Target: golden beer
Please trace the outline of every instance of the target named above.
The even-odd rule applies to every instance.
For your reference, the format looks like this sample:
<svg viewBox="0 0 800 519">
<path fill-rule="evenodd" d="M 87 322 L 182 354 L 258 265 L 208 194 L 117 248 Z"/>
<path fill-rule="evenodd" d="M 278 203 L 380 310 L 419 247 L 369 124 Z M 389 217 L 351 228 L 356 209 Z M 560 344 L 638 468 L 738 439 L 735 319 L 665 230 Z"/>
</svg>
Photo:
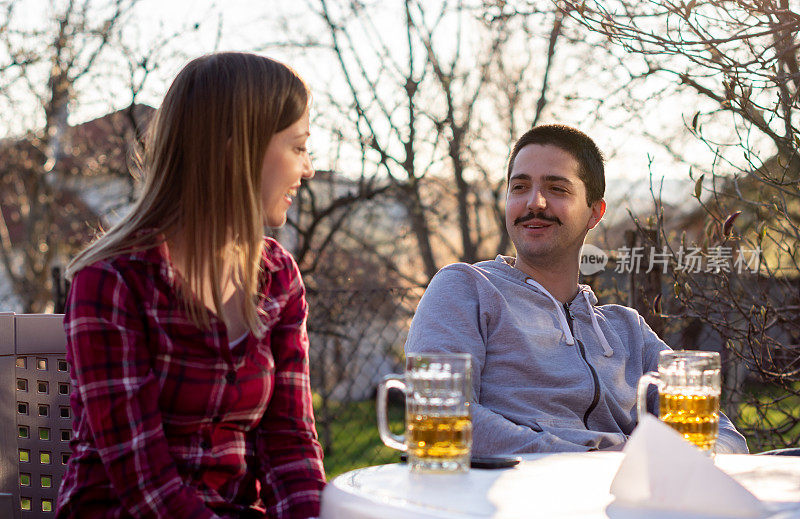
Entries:
<svg viewBox="0 0 800 519">
<path fill-rule="evenodd" d="M 422 414 L 408 414 L 407 419 L 407 442 L 409 455 L 424 460 L 437 461 L 469 457 L 472 437 L 472 424 L 469 416 L 434 415 Z"/>
<path fill-rule="evenodd" d="M 407 452 L 408 468 L 413 472 L 464 473 L 470 469 L 472 434 L 469 395 L 471 391 L 471 355 L 463 353 L 418 353 L 407 355 L 405 375 L 387 375 L 378 387 L 377 402 L 378 429 L 381 439 L 387 446 Z M 406 395 L 406 419 L 404 435 L 396 435 L 388 428 L 387 405 L 388 389 L 401 389 Z"/>
<path fill-rule="evenodd" d="M 660 419 L 681 434 L 687 440 L 702 450 L 713 451 L 718 434 L 720 397 L 719 393 L 683 391 L 685 392 L 659 392 L 659 415 Z"/>
<path fill-rule="evenodd" d="M 693 350 L 664 350 L 659 353 L 658 372 L 645 372 L 639 380 L 637 391 L 637 414 L 640 422 L 647 412 L 647 390 L 650 385 L 656 385 L 659 389 L 659 418 L 679 433 L 688 441 L 710 456 L 714 455 L 719 426 L 721 382 L 721 363 L 719 353 Z"/>
</svg>

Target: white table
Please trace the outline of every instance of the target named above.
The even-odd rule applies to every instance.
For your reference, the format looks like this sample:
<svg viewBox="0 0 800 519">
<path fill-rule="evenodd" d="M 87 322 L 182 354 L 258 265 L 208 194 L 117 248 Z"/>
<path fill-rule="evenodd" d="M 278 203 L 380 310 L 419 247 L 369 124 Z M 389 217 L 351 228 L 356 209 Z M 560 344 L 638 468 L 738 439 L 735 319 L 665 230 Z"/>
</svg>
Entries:
<svg viewBox="0 0 800 519">
<path fill-rule="evenodd" d="M 518 518 L 599 518 L 622 519 L 636 518 L 663 519 L 676 517 L 698 519 L 702 516 L 661 512 L 651 510 L 624 508 L 614 504 L 614 498 L 609 491 L 611 482 L 623 458 L 624 454 L 592 452 L 525 456 L 521 464 L 511 469 L 495 470 L 471 470 L 466 474 L 445 475 L 411 473 L 406 465 L 396 464 L 369 467 L 352 471 L 341 475 L 328 484 L 323 494 L 320 519 L 420 519 L 443 518 L 448 519 L 483 518 L 505 519 Z M 718 455 L 715 461 L 718 467 L 732 476 L 775 512 L 769 519 L 800 518 L 800 457 L 737 455 Z"/>
</svg>

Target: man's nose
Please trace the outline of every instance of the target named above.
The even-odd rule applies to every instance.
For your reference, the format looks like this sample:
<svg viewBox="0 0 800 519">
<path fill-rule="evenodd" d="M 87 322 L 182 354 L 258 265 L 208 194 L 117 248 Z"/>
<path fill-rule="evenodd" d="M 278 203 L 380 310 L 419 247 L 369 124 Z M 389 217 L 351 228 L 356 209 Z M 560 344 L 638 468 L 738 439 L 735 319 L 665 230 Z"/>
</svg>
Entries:
<svg viewBox="0 0 800 519">
<path fill-rule="evenodd" d="M 541 210 L 546 208 L 547 202 L 540 189 L 533 189 L 527 202 L 528 209 L 534 210 Z"/>
</svg>

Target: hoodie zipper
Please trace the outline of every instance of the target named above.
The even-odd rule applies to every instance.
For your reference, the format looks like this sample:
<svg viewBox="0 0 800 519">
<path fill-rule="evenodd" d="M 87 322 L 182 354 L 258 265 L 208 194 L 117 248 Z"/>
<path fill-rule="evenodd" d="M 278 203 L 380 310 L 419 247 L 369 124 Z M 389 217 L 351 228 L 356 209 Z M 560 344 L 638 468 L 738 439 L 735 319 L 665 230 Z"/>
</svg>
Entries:
<svg viewBox="0 0 800 519">
<path fill-rule="evenodd" d="M 599 380 L 596 372 L 592 365 L 588 361 L 585 348 L 581 341 L 575 336 L 573 325 L 573 317 L 567 303 L 563 303 L 564 310 L 569 328 L 579 348 L 581 356 L 588 367 L 593 379 L 594 387 L 594 393 L 592 401 L 585 413 L 583 417 L 583 422 L 586 428 L 589 429 L 588 420 L 589 415 L 596 407 L 599 401 L 600 394 L 599 385 Z"/>
</svg>

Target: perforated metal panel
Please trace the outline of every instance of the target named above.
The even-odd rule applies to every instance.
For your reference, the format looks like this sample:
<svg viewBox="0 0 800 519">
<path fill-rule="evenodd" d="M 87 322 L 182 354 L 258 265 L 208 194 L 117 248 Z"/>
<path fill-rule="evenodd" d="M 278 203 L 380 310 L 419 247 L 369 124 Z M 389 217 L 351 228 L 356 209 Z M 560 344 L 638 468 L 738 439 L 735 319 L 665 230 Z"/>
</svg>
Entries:
<svg viewBox="0 0 800 519">
<path fill-rule="evenodd" d="M 17 389 L 17 438 L 19 466 L 20 510 L 50 513 L 54 512 L 57 491 L 69 457 L 69 441 L 71 437 L 71 413 L 69 405 L 70 386 L 68 368 L 63 355 L 35 355 L 16 357 Z"/>
<path fill-rule="evenodd" d="M 7 431 L 4 437 L 13 436 L 15 448 L 12 452 L 17 466 L 17 473 L 13 488 L 2 490 L 13 495 L 15 517 L 32 518 L 54 517 L 57 492 L 69 458 L 69 442 L 71 435 L 71 410 L 69 404 L 70 386 L 68 366 L 65 359 L 65 338 L 62 322 L 63 316 L 50 314 L 24 314 L 13 316 L 14 351 L 13 384 L 15 425 L 11 436 Z M 9 477 L 4 477 L 3 486 L 9 485 Z M 3 374 L 4 383 L 10 378 Z"/>
<path fill-rule="evenodd" d="M 0 394 L 2 398 L 0 404 L 0 517 L 8 517 L 18 519 L 20 515 L 17 461 L 16 421 L 15 366 L 15 346 L 14 313 L 0 313 Z"/>
</svg>

